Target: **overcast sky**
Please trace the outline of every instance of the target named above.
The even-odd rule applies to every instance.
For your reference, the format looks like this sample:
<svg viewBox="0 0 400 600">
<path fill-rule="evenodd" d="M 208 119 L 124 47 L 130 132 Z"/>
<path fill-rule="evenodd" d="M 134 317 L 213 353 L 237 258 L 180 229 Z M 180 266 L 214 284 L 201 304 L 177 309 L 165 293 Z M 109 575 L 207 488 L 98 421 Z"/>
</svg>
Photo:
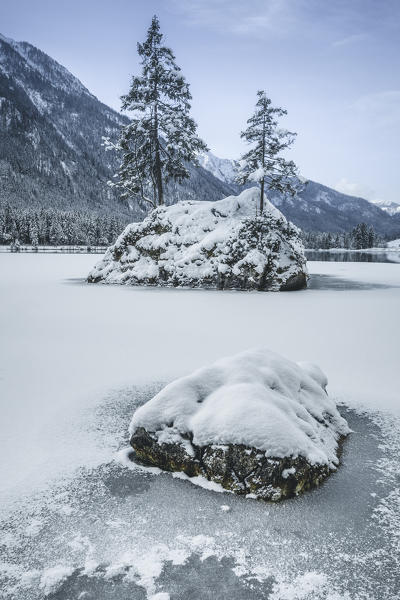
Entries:
<svg viewBox="0 0 400 600">
<path fill-rule="evenodd" d="M 299 133 L 291 154 L 304 176 L 349 193 L 375 199 L 400 201 L 400 0 L 394 0 L 181 0 L 0 0 L 0 32 L 13 39 L 28 41 L 59 61 L 75 75 L 102 101 L 119 110 L 119 96 L 127 91 L 131 75 L 138 72 L 136 41 L 143 41 L 153 13 L 159 16 L 166 42 L 173 50 L 193 93 L 193 114 L 199 126 L 199 132 L 214 153 L 221 157 L 238 158 L 244 147 L 239 135 L 253 109 L 257 89 L 265 89 L 274 104 L 287 108 L 288 115 L 281 124 Z"/>
</svg>

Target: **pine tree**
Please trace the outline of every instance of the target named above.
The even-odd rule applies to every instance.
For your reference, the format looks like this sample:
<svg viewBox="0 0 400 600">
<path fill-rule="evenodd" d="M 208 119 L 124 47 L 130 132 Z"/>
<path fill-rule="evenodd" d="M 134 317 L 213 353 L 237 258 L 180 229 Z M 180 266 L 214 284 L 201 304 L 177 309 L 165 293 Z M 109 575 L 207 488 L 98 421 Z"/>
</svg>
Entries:
<svg viewBox="0 0 400 600">
<path fill-rule="evenodd" d="M 37 248 L 39 241 L 38 229 L 37 222 L 35 217 L 34 216 L 30 222 L 29 229 L 29 240 L 31 244 L 34 248 Z"/>
<path fill-rule="evenodd" d="M 65 235 L 62 228 L 61 224 L 58 218 L 54 218 L 51 224 L 49 231 L 49 243 L 52 245 L 59 245 L 65 243 L 66 239 Z"/>
<path fill-rule="evenodd" d="M 163 34 L 161 33 L 158 18 L 154 15 L 144 43 L 139 43 L 137 47 L 142 69 L 141 75 L 133 77 L 129 93 L 122 97 L 122 109 L 132 111 L 133 115 L 132 121 L 122 129 L 120 140 L 117 146 L 105 139 L 106 147 L 122 150 L 123 158 L 118 175 L 119 181 L 110 184 L 121 187 L 123 197 L 135 196 L 153 206 L 164 204 L 164 186 L 170 179 L 179 183 L 190 176 L 185 162 L 191 161 L 196 163 L 196 152 L 207 150 L 206 144 L 196 135 L 197 124 L 189 115 L 191 96 L 188 85 L 175 61 L 175 57 L 171 49 L 162 45 Z"/>
<path fill-rule="evenodd" d="M 93 216 L 89 216 L 87 222 L 86 239 L 86 243 L 91 246 L 91 245 L 95 245 L 97 241 L 96 236 L 96 224 L 94 219 Z"/>
<path fill-rule="evenodd" d="M 370 247 L 369 244 L 370 237 L 368 227 L 365 223 L 359 223 L 352 231 L 353 245 L 355 249 L 364 249 Z"/>
<path fill-rule="evenodd" d="M 373 226 L 371 225 L 368 229 L 367 235 L 368 239 L 368 246 L 366 247 L 370 248 L 374 247 L 376 239 L 376 235 Z"/>
<path fill-rule="evenodd" d="M 297 168 L 293 161 L 288 161 L 278 155 L 284 150 L 293 144 L 296 134 L 279 128 L 277 119 L 287 114 L 287 110 L 272 107 L 271 101 L 264 91 L 257 91 L 258 98 L 254 114 L 247 120 L 248 128 L 241 133 L 241 137 L 254 146 L 248 152 L 244 154 L 239 162 L 238 182 L 242 184 L 252 181 L 260 184 L 260 213 L 263 213 L 264 201 L 264 189 L 266 184 L 269 189 L 274 189 L 285 194 L 295 195 L 300 187 Z"/>
</svg>

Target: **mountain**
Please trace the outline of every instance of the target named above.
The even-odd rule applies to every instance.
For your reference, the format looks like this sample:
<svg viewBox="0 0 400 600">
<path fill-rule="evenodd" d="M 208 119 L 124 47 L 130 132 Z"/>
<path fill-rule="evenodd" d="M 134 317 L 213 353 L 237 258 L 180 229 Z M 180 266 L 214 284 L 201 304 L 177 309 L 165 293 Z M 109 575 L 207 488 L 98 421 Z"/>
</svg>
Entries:
<svg viewBox="0 0 400 600">
<path fill-rule="evenodd" d="M 0 36 L 0 138 L 0 198 L 14 206 L 32 207 L 49 206 L 59 209 L 76 208 L 104 212 L 112 210 L 118 202 L 115 192 L 105 185 L 116 164 L 115 157 L 107 155 L 101 145 L 101 135 L 115 135 L 126 119 L 100 102 L 67 70 L 41 51 L 25 42 L 18 43 Z M 118 211 L 128 213 L 128 207 L 120 205 Z"/>
<path fill-rule="evenodd" d="M 362 198 L 346 195 L 316 182 L 308 181 L 303 190 L 296 198 L 286 198 L 281 195 L 272 193 L 270 197 L 271 202 L 283 212 L 287 218 L 303 229 L 309 231 L 342 232 L 351 231 L 358 223 L 363 222 L 373 226 L 376 232 L 383 235 L 396 235 L 400 230 L 400 221 L 372 203 Z"/>
<path fill-rule="evenodd" d="M 116 140 L 120 129 L 129 119 L 103 104 L 72 74 L 48 55 L 26 42 L 16 42 L 0 35 L 0 209 L 8 204 L 17 209 L 32 209 L 49 208 L 60 211 L 75 210 L 98 216 L 114 215 L 125 222 L 143 219 L 144 211 L 134 202 L 121 201 L 116 190 L 106 185 L 117 169 L 118 157 L 112 152 L 106 152 L 102 144 L 103 135 Z M 340 232 L 349 230 L 362 221 L 372 225 L 378 233 L 400 237 L 400 212 L 388 207 L 379 207 L 363 199 L 345 195 L 311 180 L 297 199 L 285 198 L 275 193 L 270 193 L 270 199 L 292 222 L 306 230 Z M 198 156 L 200 166 L 188 165 L 191 177 L 180 185 L 171 183 L 166 186 L 165 195 L 167 204 L 190 199 L 215 201 L 243 190 L 234 181 L 235 161 L 219 158 L 209 152 Z"/>
<path fill-rule="evenodd" d="M 26 42 L 16 42 L 0 35 L 0 203 L 22 208 L 50 207 L 61 210 L 69 209 L 91 211 L 97 214 L 115 214 L 125 216 L 127 221 L 143 217 L 143 212 L 133 203 L 119 200 L 117 191 L 107 186 L 107 182 L 117 170 L 118 158 L 113 152 L 106 152 L 102 144 L 102 136 L 117 138 L 120 127 L 129 122 L 127 118 L 103 104 L 84 87 L 69 71 L 43 52 Z M 235 188 L 217 178 L 207 170 L 189 165 L 191 179 L 180 186 L 172 183 L 166 188 L 166 201 L 170 203 L 185 198 L 217 200 L 234 193 Z"/>
<path fill-rule="evenodd" d="M 400 214 L 400 204 L 394 202 L 382 200 L 373 200 L 371 202 L 392 216 Z"/>
<path fill-rule="evenodd" d="M 365 199 L 344 194 L 314 181 L 308 181 L 301 193 L 296 198 L 286 197 L 274 191 L 270 191 L 268 195 L 270 201 L 292 222 L 303 229 L 309 231 L 332 232 L 342 232 L 349 231 L 362 221 L 372 226 L 377 232 L 383 235 L 397 235 L 400 231 L 400 206 L 393 203 L 393 207 L 388 205 L 380 206 Z M 234 178 L 235 160 L 221 159 L 209 152 L 202 160 L 203 167 L 210 169 L 215 176 L 228 183 L 234 184 Z"/>
<path fill-rule="evenodd" d="M 217 178 L 225 183 L 232 184 L 234 181 L 236 170 L 236 161 L 228 159 L 223 159 L 219 158 L 210 152 L 206 152 L 198 154 L 198 162 L 202 167 L 213 174 Z"/>
</svg>

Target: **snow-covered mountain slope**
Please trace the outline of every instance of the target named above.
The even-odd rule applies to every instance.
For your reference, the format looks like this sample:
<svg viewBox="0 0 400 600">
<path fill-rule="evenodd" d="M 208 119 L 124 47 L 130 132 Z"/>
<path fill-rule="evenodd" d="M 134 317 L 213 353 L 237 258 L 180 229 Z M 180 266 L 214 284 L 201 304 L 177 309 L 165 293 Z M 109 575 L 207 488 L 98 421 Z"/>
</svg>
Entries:
<svg viewBox="0 0 400 600">
<path fill-rule="evenodd" d="M 26 42 L 17 42 L 0 36 L 0 171 L 0 200 L 16 206 L 49 206 L 59 209 L 81 209 L 99 213 L 125 214 L 127 221 L 145 216 L 134 201 L 129 203 L 118 201 L 118 192 L 106 185 L 118 167 L 118 157 L 102 148 L 102 136 L 117 137 L 121 126 L 128 122 L 127 118 L 98 101 L 76 77 L 49 56 Z M 232 186 L 222 182 L 204 169 L 190 165 L 191 179 L 182 185 L 170 184 L 165 191 L 168 204 L 183 199 L 208 199 L 217 200 L 234 192 Z"/>
<path fill-rule="evenodd" d="M 362 198 L 346 195 L 321 184 L 309 180 L 302 192 L 295 198 L 287 198 L 275 193 L 270 194 L 270 201 L 276 206 L 294 223 L 305 230 L 340 232 L 348 231 L 355 227 L 358 223 L 363 222 L 373 226 L 378 233 L 397 235 L 400 230 L 400 219 L 390 215 L 377 206 Z"/>
<path fill-rule="evenodd" d="M 95 98 L 79 80 L 75 77 L 64 67 L 48 56 L 40 50 L 26 42 L 17 42 L 0 34 L 0 41 L 12 48 L 21 58 L 25 60 L 25 67 L 38 74 L 45 80 L 51 83 L 51 85 L 69 94 L 74 93 L 87 95 L 88 97 Z M 2 72 L 12 77 L 14 74 L 13 64 L 9 62 L 9 55 L 7 58 L 7 49 L 3 45 L 2 52 L 3 57 L 2 64 Z M 42 105 L 37 97 L 34 101 L 38 108 Z"/>
<path fill-rule="evenodd" d="M 392 216 L 395 215 L 400 214 L 400 204 L 394 202 L 382 200 L 375 200 L 371 202 Z"/>
<path fill-rule="evenodd" d="M 236 161 L 229 159 L 222 159 L 216 156 L 211 152 L 198 153 L 198 162 L 203 168 L 212 173 L 215 177 L 224 182 L 230 184 L 235 184 Z"/>
<path fill-rule="evenodd" d="M 100 212 L 107 212 L 117 205 L 117 195 L 105 185 L 117 164 L 115 158 L 107 155 L 101 145 L 102 135 L 115 135 L 126 119 L 97 100 L 73 75 L 51 58 L 26 42 L 15 42 L 1 37 L 0 42 L 0 135 L 3 142 L 0 146 L 0 199 L 16 206 L 49 206 L 60 209 L 78 208 Z M 120 210 L 128 213 L 127 208 L 121 205 Z"/>
</svg>

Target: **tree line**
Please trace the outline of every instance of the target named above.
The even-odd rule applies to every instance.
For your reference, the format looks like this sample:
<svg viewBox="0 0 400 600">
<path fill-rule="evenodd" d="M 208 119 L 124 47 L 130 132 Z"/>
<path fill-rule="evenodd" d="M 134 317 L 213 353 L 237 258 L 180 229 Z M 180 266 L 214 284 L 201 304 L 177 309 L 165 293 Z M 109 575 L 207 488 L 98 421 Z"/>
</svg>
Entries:
<svg viewBox="0 0 400 600">
<path fill-rule="evenodd" d="M 336 233 L 326 232 L 314 232 L 302 231 L 302 239 L 305 247 L 309 249 L 330 249 L 335 248 L 358 249 L 364 249 L 384 246 L 386 242 L 384 238 L 376 233 L 373 227 L 361 222 L 349 232 Z"/>
<path fill-rule="evenodd" d="M 0 245 L 11 245 L 17 241 L 21 244 L 36 246 L 41 245 L 72 245 L 103 246 L 112 244 L 127 224 L 126 220 L 113 216 L 100 216 L 89 212 L 77 211 L 61 211 L 47 208 L 33 209 L 14 208 L 8 204 L 0 208 Z M 385 245 L 386 240 L 375 232 L 373 227 L 361 222 L 352 231 L 342 233 L 302 231 L 301 235 L 305 247 L 311 249 L 329 249 L 334 248 L 363 249 Z"/>
<path fill-rule="evenodd" d="M 108 245 L 114 242 L 126 224 L 126 220 L 114 216 L 98 215 L 82 211 L 61 211 L 48 208 L 29 209 L 15 208 L 8 204 L 0 208 L 0 244 L 6 245 L 17 241 L 21 244 L 26 244 L 34 246 L 43 245 Z"/>
</svg>

